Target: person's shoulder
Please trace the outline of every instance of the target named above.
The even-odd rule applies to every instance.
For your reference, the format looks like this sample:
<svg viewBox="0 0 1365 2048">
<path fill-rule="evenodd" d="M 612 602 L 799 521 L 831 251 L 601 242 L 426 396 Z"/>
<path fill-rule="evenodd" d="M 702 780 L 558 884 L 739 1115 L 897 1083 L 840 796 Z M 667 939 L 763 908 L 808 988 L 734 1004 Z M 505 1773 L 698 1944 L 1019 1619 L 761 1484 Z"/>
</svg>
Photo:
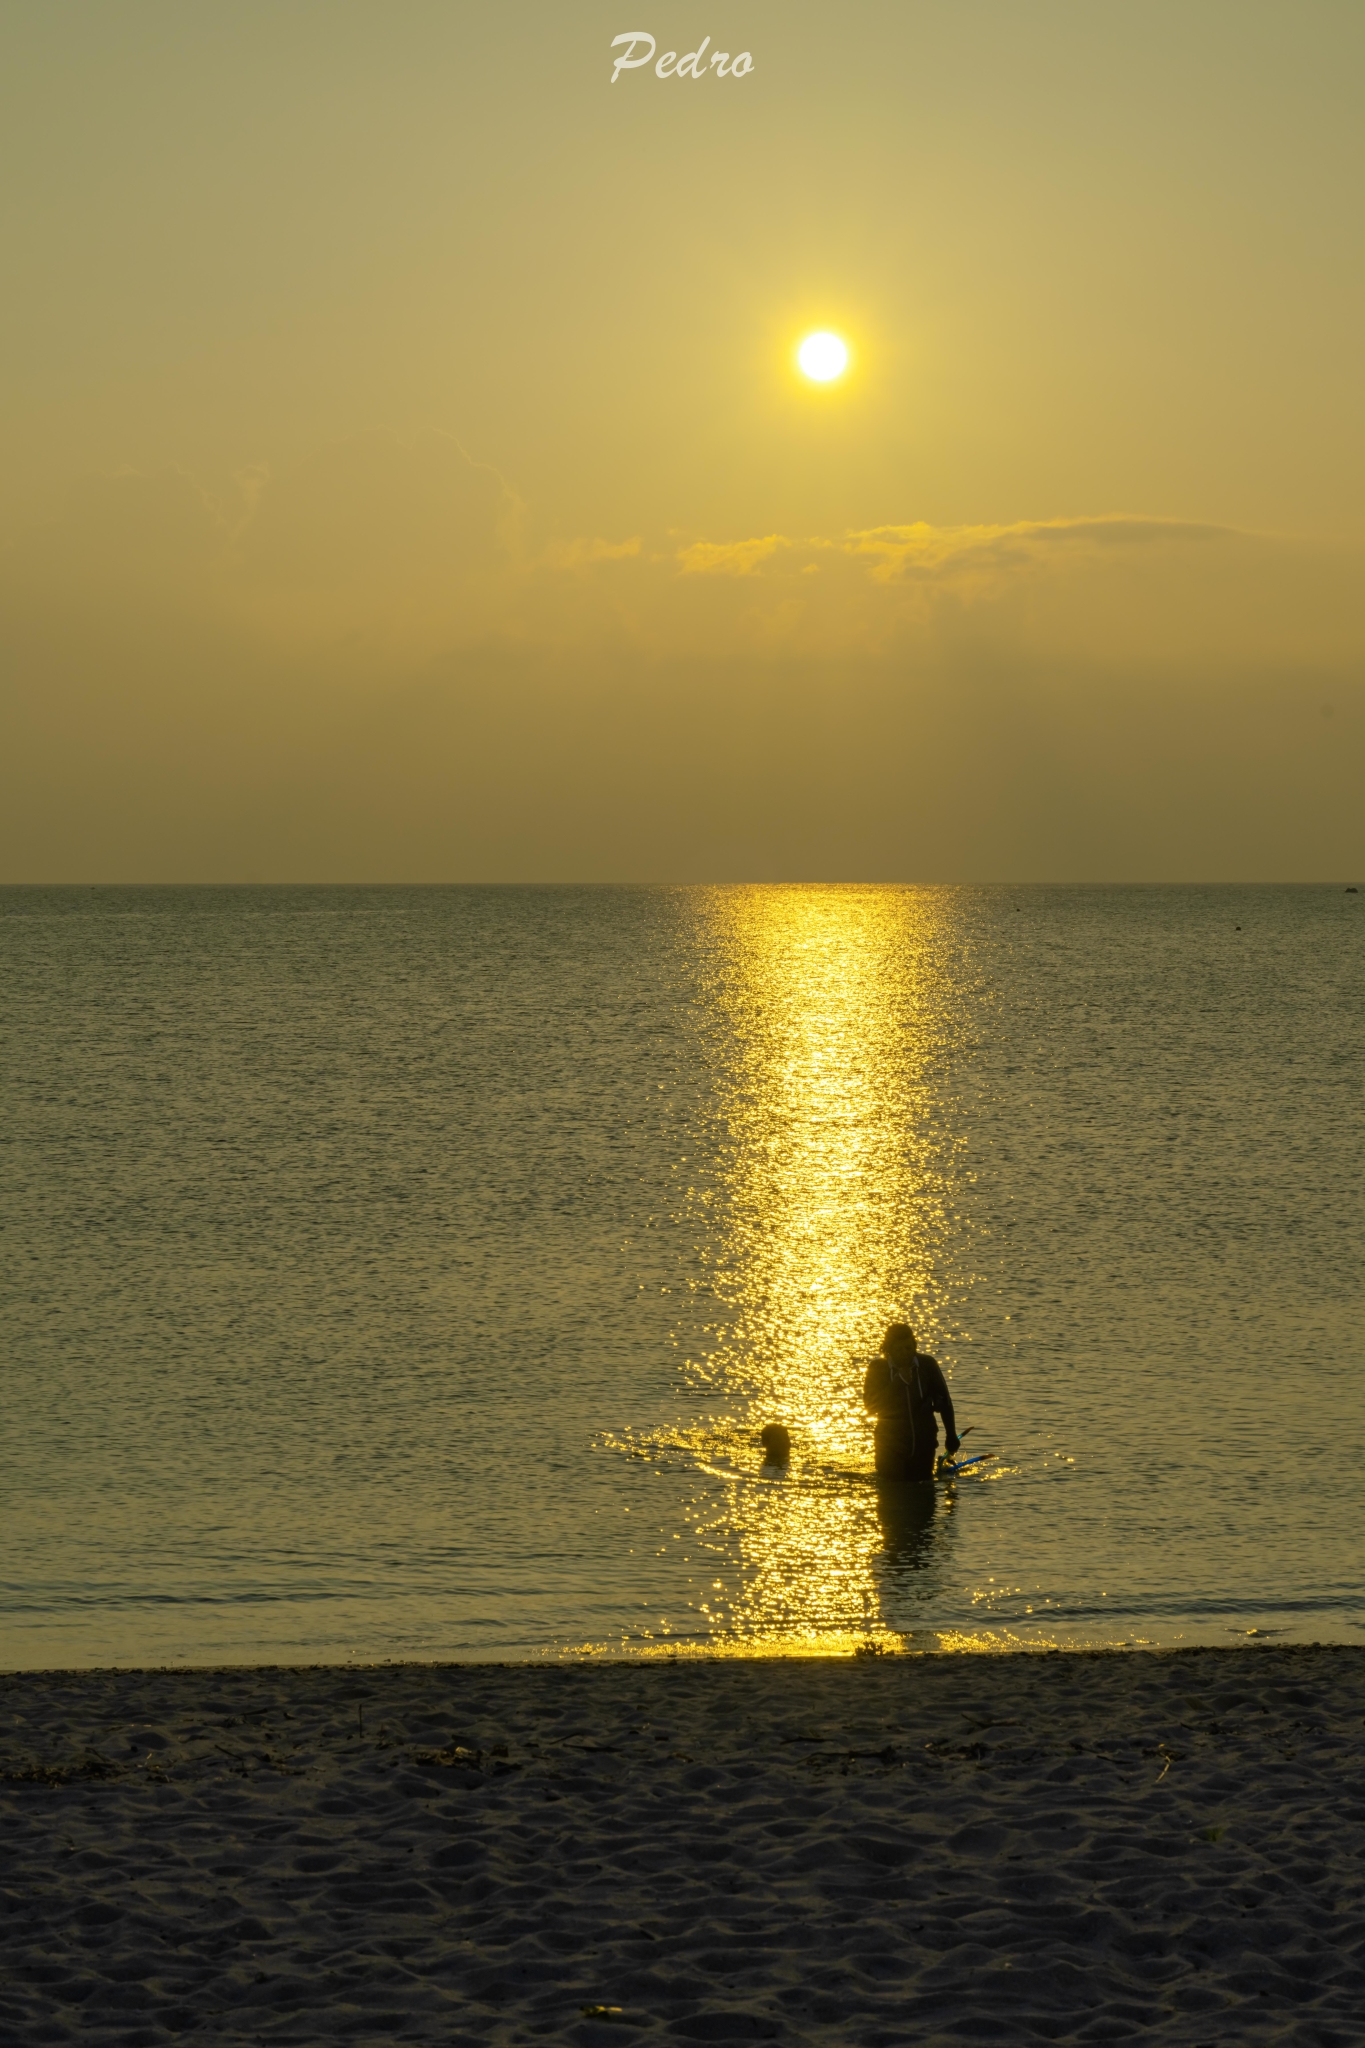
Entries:
<svg viewBox="0 0 1365 2048">
<path fill-rule="evenodd" d="M 919 1357 L 922 1364 L 928 1368 L 941 1379 L 943 1379 L 942 1369 L 937 1359 L 928 1354 L 920 1353 Z"/>
</svg>

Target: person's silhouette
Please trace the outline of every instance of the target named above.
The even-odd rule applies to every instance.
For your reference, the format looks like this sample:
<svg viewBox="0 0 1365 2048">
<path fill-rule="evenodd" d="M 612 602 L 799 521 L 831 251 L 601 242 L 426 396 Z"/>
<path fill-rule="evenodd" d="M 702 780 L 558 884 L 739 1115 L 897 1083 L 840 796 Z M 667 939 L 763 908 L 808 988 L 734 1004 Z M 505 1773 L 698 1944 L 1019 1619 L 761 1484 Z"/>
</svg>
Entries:
<svg viewBox="0 0 1365 2048">
<path fill-rule="evenodd" d="M 760 1440 L 764 1449 L 765 1464 L 786 1466 L 791 1460 L 791 1440 L 788 1430 L 781 1424 L 768 1424 L 760 1431 Z"/>
<path fill-rule="evenodd" d="M 937 1360 L 917 1351 L 914 1333 L 906 1323 L 895 1323 L 887 1329 L 878 1356 L 870 1363 L 863 1385 L 864 1405 L 877 1416 L 875 1435 L 875 1470 L 880 1477 L 928 1482 L 934 1476 L 937 1448 L 937 1414 L 943 1414 L 947 1454 L 952 1455 L 959 1445 L 951 1396 Z"/>
</svg>

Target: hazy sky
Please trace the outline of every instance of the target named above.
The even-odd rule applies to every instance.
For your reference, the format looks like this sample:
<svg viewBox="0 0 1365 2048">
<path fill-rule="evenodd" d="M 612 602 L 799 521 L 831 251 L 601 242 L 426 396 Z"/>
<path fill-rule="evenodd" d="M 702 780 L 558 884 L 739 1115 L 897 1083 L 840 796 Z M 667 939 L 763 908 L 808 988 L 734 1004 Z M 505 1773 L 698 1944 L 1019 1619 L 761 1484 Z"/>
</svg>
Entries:
<svg viewBox="0 0 1365 2048">
<path fill-rule="evenodd" d="M 458 4 L 443 0 L 7 0 L 0 12 L 0 877 L 12 880 L 1352 879 L 1365 862 L 1365 399 L 1365 10 L 1355 1 L 896 0 L 896 4 Z M 645 29 L 664 51 L 750 50 L 749 77 L 662 80 L 644 66 L 611 83 L 613 35 Z M 822 391 L 793 372 L 793 345 L 813 326 L 847 336 L 853 369 Z"/>
</svg>

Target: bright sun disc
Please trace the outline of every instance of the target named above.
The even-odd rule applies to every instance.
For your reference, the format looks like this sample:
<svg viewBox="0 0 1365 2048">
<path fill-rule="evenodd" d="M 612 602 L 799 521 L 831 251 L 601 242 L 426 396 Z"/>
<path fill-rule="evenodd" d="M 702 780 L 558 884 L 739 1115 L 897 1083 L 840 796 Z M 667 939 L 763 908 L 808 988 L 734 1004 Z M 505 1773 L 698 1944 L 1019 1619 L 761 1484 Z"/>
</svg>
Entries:
<svg viewBox="0 0 1365 2048">
<path fill-rule="evenodd" d="M 842 373 L 848 363 L 848 350 L 843 341 L 832 332 L 822 331 L 808 335 L 799 347 L 798 362 L 803 373 L 814 381 L 825 382 L 832 380 Z"/>
</svg>

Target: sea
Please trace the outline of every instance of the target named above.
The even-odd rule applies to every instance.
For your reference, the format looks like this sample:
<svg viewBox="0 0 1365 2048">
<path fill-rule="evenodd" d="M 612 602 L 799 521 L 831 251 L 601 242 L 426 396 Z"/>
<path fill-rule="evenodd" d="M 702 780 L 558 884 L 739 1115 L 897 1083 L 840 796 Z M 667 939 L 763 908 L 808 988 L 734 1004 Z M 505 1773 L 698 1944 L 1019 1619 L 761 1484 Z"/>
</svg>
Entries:
<svg viewBox="0 0 1365 2048">
<path fill-rule="evenodd" d="M 0 1666 L 22 1668 L 879 1653 L 1360 1639 L 1365 1631 L 1365 1202 L 1365 907 L 1342 883 L 1315 887 L 23 887 L 0 890 Z M 972 1465 L 930 1487 L 876 1481 L 863 1371 L 894 1319 L 943 1365 Z M 791 1431 L 791 1464 L 766 1467 L 757 1432 L 771 1421 Z"/>
</svg>

